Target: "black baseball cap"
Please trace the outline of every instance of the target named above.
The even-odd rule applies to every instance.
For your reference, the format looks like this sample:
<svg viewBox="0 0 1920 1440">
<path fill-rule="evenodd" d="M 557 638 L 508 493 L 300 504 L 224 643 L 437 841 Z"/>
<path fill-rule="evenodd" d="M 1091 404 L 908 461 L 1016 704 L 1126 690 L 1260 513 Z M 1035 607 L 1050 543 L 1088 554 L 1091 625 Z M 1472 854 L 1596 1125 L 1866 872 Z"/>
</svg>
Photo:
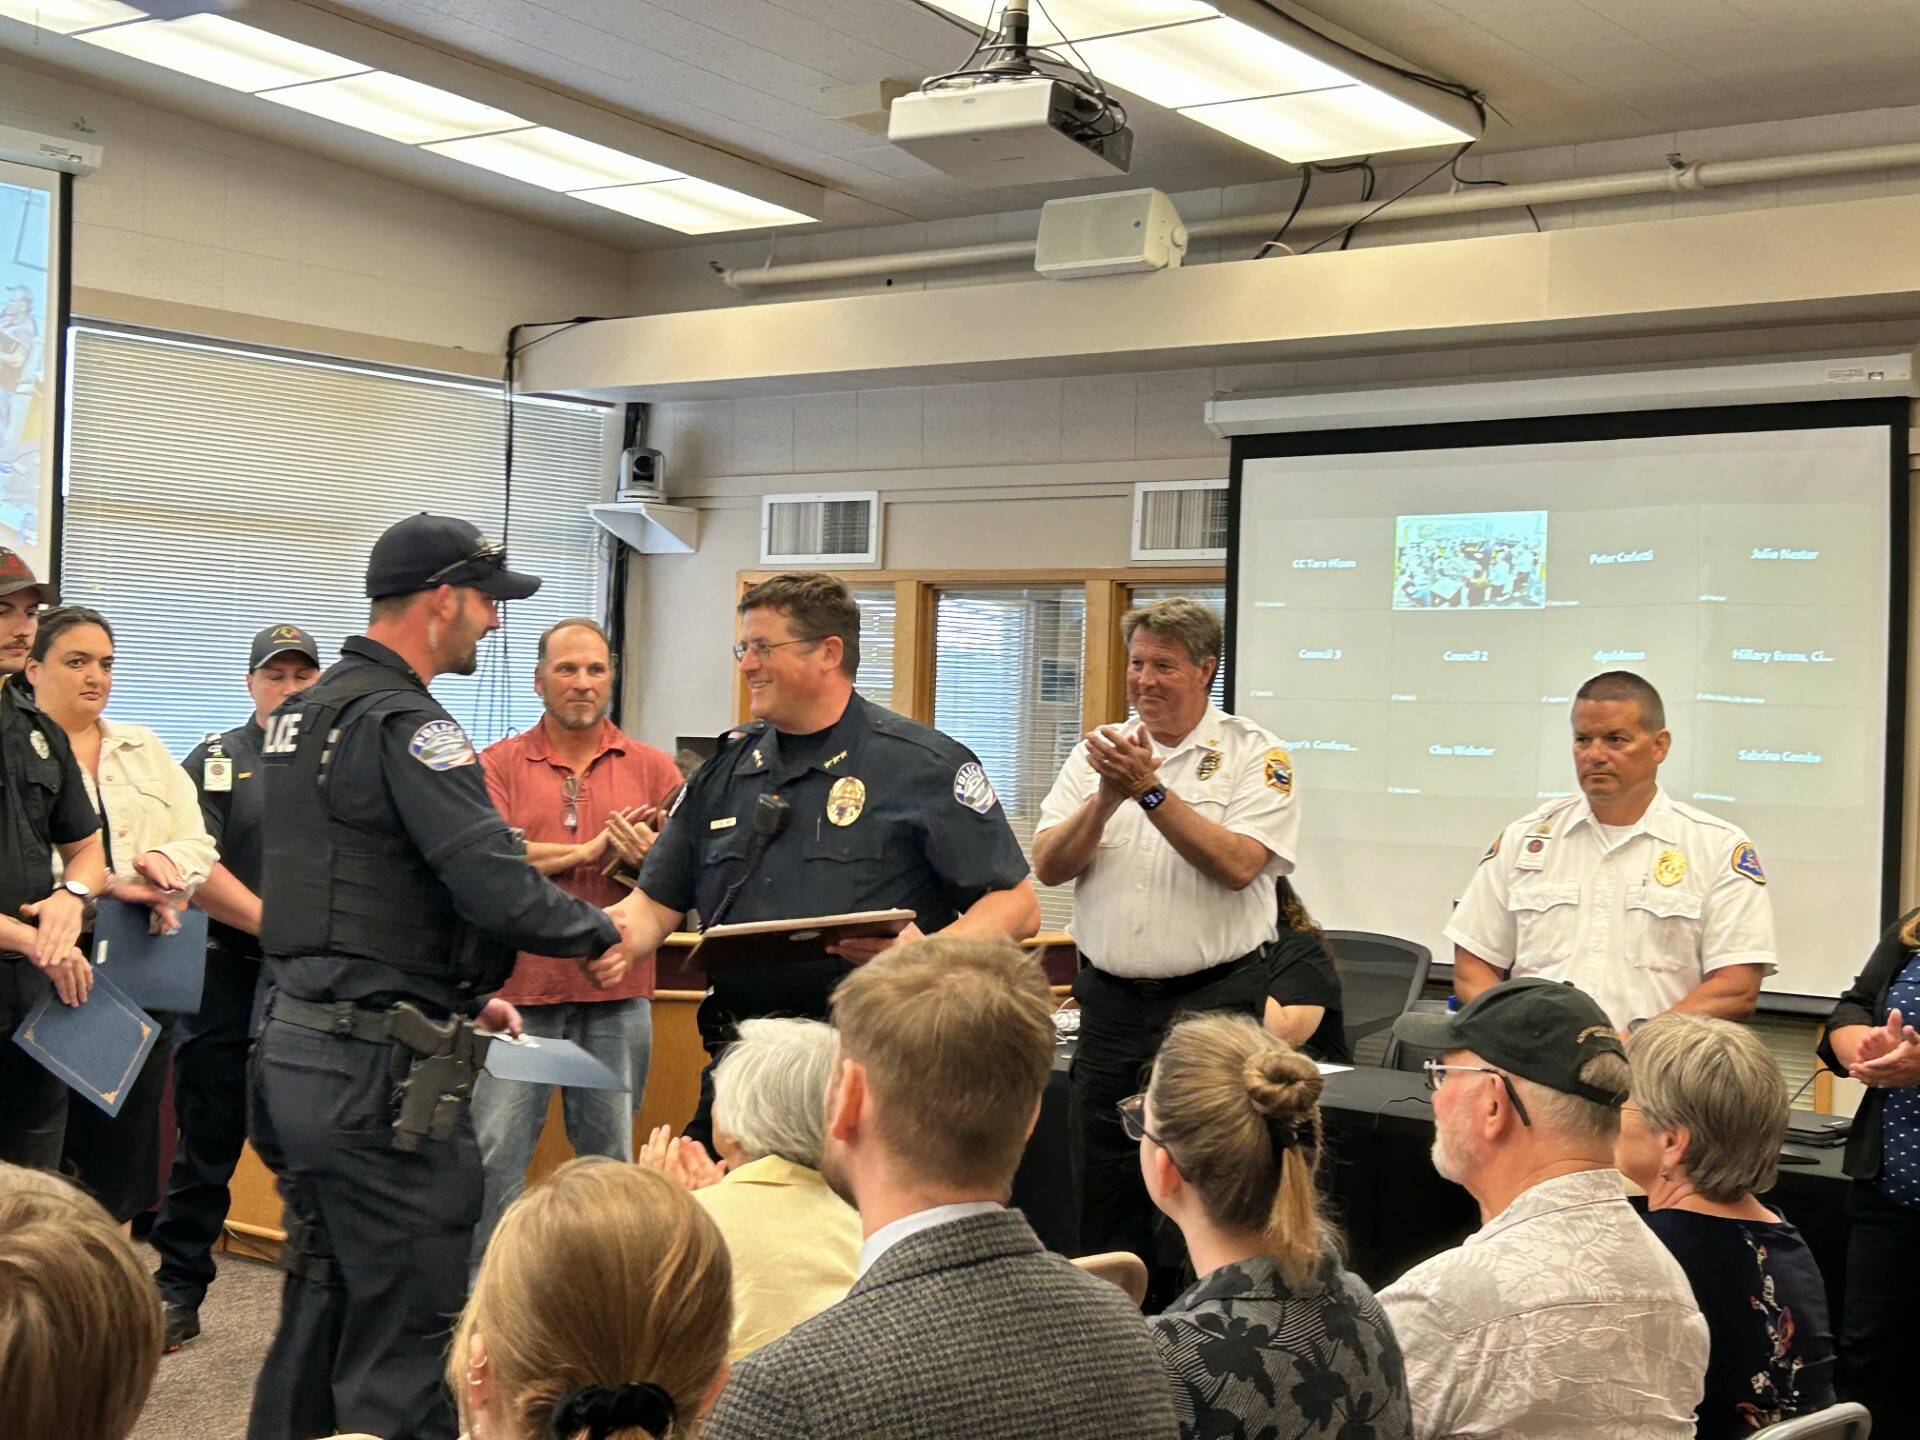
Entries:
<svg viewBox="0 0 1920 1440">
<path fill-rule="evenodd" d="M 1579 1071 L 1596 1056 L 1609 1053 L 1625 1057 L 1625 1047 L 1608 1017 L 1588 994 L 1567 983 L 1525 976 L 1491 986 L 1454 1014 L 1404 1012 L 1394 1023 L 1393 1034 L 1404 1043 L 1437 1051 L 1468 1050 L 1499 1068 L 1554 1090 L 1613 1107 L 1628 1097 L 1581 1081 Z"/>
<path fill-rule="evenodd" d="M 263 628 L 254 637 L 250 648 L 249 672 L 255 670 L 283 653 L 296 653 L 312 661 L 317 667 L 320 663 L 319 647 L 310 634 L 297 626 L 281 624 Z"/>
<path fill-rule="evenodd" d="M 36 579 L 26 562 L 16 551 L 0 546 L 0 598 L 28 589 L 37 591 L 40 603 L 45 606 L 56 606 L 61 603 L 56 587 Z"/>
<path fill-rule="evenodd" d="M 445 584 L 476 589 L 499 601 L 529 598 L 542 586 L 540 578 L 506 569 L 506 546 L 488 541 L 481 531 L 463 519 L 422 512 L 393 524 L 375 543 L 367 567 L 365 593 L 371 599 L 408 594 Z"/>
</svg>

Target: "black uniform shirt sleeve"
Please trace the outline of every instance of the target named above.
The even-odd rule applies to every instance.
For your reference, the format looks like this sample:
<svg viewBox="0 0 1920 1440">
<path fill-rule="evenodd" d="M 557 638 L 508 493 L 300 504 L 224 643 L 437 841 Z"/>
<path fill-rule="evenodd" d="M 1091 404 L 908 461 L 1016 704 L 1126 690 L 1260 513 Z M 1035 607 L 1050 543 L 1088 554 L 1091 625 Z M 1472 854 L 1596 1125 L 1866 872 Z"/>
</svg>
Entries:
<svg viewBox="0 0 1920 1440">
<path fill-rule="evenodd" d="M 476 929 L 520 949 L 564 957 L 597 954 L 620 942 L 619 931 L 605 911 L 567 894 L 527 864 L 524 846 L 492 804 L 478 759 L 468 743 L 464 760 L 457 759 L 458 749 L 443 740 L 425 751 L 433 763 L 412 752 L 415 736 L 427 725 L 446 723 L 444 713 L 410 708 L 380 717 L 381 760 L 392 802 L 409 836 L 451 896 L 457 914 Z"/>
<path fill-rule="evenodd" d="M 232 801 L 232 791 L 216 792 L 205 790 L 204 779 L 208 745 L 204 741 L 189 752 L 181 764 L 193 783 L 198 794 L 204 827 L 224 856 L 225 831 Z"/>
<path fill-rule="evenodd" d="M 88 797 L 82 772 L 65 735 L 49 725 L 56 732 L 48 739 L 62 770 L 61 786 L 49 817 L 48 838 L 57 846 L 83 841 L 100 830 L 100 819 Z"/>
<path fill-rule="evenodd" d="M 644 861 L 636 887 L 650 900 L 682 915 L 696 907 L 701 846 L 707 834 L 707 818 L 714 791 L 723 770 L 731 772 L 731 759 L 723 751 L 701 765 L 686 785 Z"/>
<path fill-rule="evenodd" d="M 963 913 L 987 893 L 1014 888 L 1030 873 L 1030 867 L 996 793 L 984 813 L 977 807 L 982 796 L 965 767 L 980 765 L 970 750 L 944 736 L 941 753 L 927 752 L 920 792 L 926 796 L 923 817 L 926 858 L 956 910 Z"/>
<path fill-rule="evenodd" d="M 1844 1074 L 1845 1070 L 1831 1046 L 1831 1030 L 1853 1025 L 1882 1026 L 1885 1022 L 1885 995 L 1903 967 L 1910 950 L 1900 941 L 1900 933 L 1913 915 L 1910 911 L 1889 927 L 1850 986 L 1838 999 L 1817 1048 L 1818 1057 L 1833 1071 Z"/>
<path fill-rule="evenodd" d="M 1342 994 L 1337 972 L 1316 938 L 1312 935 L 1282 929 L 1269 963 L 1268 996 L 1282 1006 L 1316 1006 L 1332 1010 L 1342 1009 Z"/>
</svg>

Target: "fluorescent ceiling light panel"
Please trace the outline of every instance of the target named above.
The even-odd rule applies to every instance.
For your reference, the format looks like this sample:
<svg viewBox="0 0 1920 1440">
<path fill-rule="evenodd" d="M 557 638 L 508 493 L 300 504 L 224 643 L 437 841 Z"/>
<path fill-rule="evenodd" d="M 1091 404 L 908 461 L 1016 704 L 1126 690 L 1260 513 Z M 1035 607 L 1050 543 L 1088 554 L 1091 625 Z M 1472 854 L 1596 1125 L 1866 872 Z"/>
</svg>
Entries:
<svg viewBox="0 0 1920 1440">
<path fill-rule="evenodd" d="M 417 145 L 494 132 L 529 128 L 531 121 L 422 83 L 383 72 L 373 71 L 345 78 L 261 92 L 260 98 L 409 145 Z"/>
<path fill-rule="evenodd" d="M 814 218 L 695 177 L 684 177 L 659 183 L 577 191 L 573 197 L 687 234 L 706 234 L 783 225 L 816 223 Z"/>
<path fill-rule="evenodd" d="M 212 14 L 201 14 L 174 21 L 148 21 L 79 34 L 76 39 L 229 88 L 249 92 L 331 78 L 367 71 L 369 66 Z"/>
<path fill-rule="evenodd" d="M 115 0 L 0 0 L 0 15 L 59 34 L 71 34 L 80 30 L 147 18 L 144 12 Z"/>
<path fill-rule="evenodd" d="M 1172 109 L 1355 84 L 1353 77 L 1236 20 L 1218 19 L 1089 41 L 1077 47 L 1087 65 L 1099 79 Z"/>
<path fill-rule="evenodd" d="M 1460 145 L 1472 136 L 1371 87 L 1355 84 L 1346 87 L 1198 107 L 1181 111 L 1187 117 L 1296 164 L 1442 145 Z"/>
<path fill-rule="evenodd" d="M 530 129 L 431 144 L 424 148 L 451 158 L 557 192 L 676 179 L 681 173 L 544 126 Z"/>
<path fill-rule="evenodd" d="M 1029 44 L 1054 46 L 1066 39 L 1077 41 L 1090 37 L 1214 17 L 1218 12 L 1205 0 L 1035 0 L 1030 5 Z M 986 24 L 990 16 L 997 21 L 1004 7 L 1004 0 L 933 0 L 938 7 L 978 28 Z"/>
</svg>

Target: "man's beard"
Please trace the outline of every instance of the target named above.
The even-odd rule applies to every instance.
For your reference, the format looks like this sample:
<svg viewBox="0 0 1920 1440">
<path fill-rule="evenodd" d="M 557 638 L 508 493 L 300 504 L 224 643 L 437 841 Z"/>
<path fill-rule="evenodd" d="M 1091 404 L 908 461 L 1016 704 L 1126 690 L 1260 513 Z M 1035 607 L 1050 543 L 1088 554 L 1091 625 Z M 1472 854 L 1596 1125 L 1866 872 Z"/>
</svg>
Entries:
<svg viewBox="0 0 1920 1440">
<path fill-rule="evenodd" d="M 427 637 L 429 651 L 436 656 L 437 667 L 440 673 L 464 676 L 475 674 L 477 668 L 477 649 L 480 637 L 476 635 L 463 635 L 457 625 L 444 629 L 429 620 Z M 442 654 L 443 642 L 448 649 Z"/>
<path fill-rule="evenodd" d="M 23 671 L 29 657 L 29 648 L 24 646 L 16 650 L 10 647 L 0 647 L 0 676 L 17 675 Z"/>
<path fill-rule="evenodd" d="M 610 703 L 601 703 L 583 718 L 563 707 L 548 706 L 547 714 L 559 727 L 573 731 L 584 731 L 597 727 L 608 713 Z"/>
<path fill-rule="evenodd" d="M 1455 1184 L 1464 1184 L 1463 1177 L 1466 1170 L 1463 1156 L 1458 1153 L 1443 1129 L 1437 1128 L 1431 1151 L 1431 1158 L 1434 1170 L 1443 1179 Z"/>
<path fill-rule="evenodd" d="M 849 1206 L 857 1211 L 858 1203 L 851 1181 L 836 1152 L 833 1140 L 829 1137 L 823 1144 L 820 1162 L 820 1173 L 831 1191 Z"/>
</svg>

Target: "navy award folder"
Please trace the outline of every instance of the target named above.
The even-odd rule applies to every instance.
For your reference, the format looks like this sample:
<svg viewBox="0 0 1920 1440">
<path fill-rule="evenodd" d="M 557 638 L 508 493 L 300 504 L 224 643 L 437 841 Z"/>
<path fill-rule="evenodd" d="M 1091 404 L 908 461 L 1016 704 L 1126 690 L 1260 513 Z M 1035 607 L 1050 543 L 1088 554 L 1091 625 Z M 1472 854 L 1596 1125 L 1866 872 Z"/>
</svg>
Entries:
<svg viewBox="0 0 1920 1440">
<path fill-rule="evenodd" d="M 150 929 L 149 907 L 104 897 L 97 901 L 92 959 L 97 972 L 105 972 L 131 1001 L 150 1010 L 191 1015 L 200 1010 L 205 971 L 208 928 L 206 912 L 190 907 L 178 913 L 181 928 L 171 935 L 153 934 Z"/>
<path fill-rule="evenodd" d="M 79 1007 L 66 1006 L 51 992 L 32 1009 L 14 1034 L 15 1043 L 69 1086 L 111 1116 L 117 1115 L 160 1033 L 159 1024 L 135 1004 L 102 973 L 96 972 L 88 1001 Z"/>
</svg>

